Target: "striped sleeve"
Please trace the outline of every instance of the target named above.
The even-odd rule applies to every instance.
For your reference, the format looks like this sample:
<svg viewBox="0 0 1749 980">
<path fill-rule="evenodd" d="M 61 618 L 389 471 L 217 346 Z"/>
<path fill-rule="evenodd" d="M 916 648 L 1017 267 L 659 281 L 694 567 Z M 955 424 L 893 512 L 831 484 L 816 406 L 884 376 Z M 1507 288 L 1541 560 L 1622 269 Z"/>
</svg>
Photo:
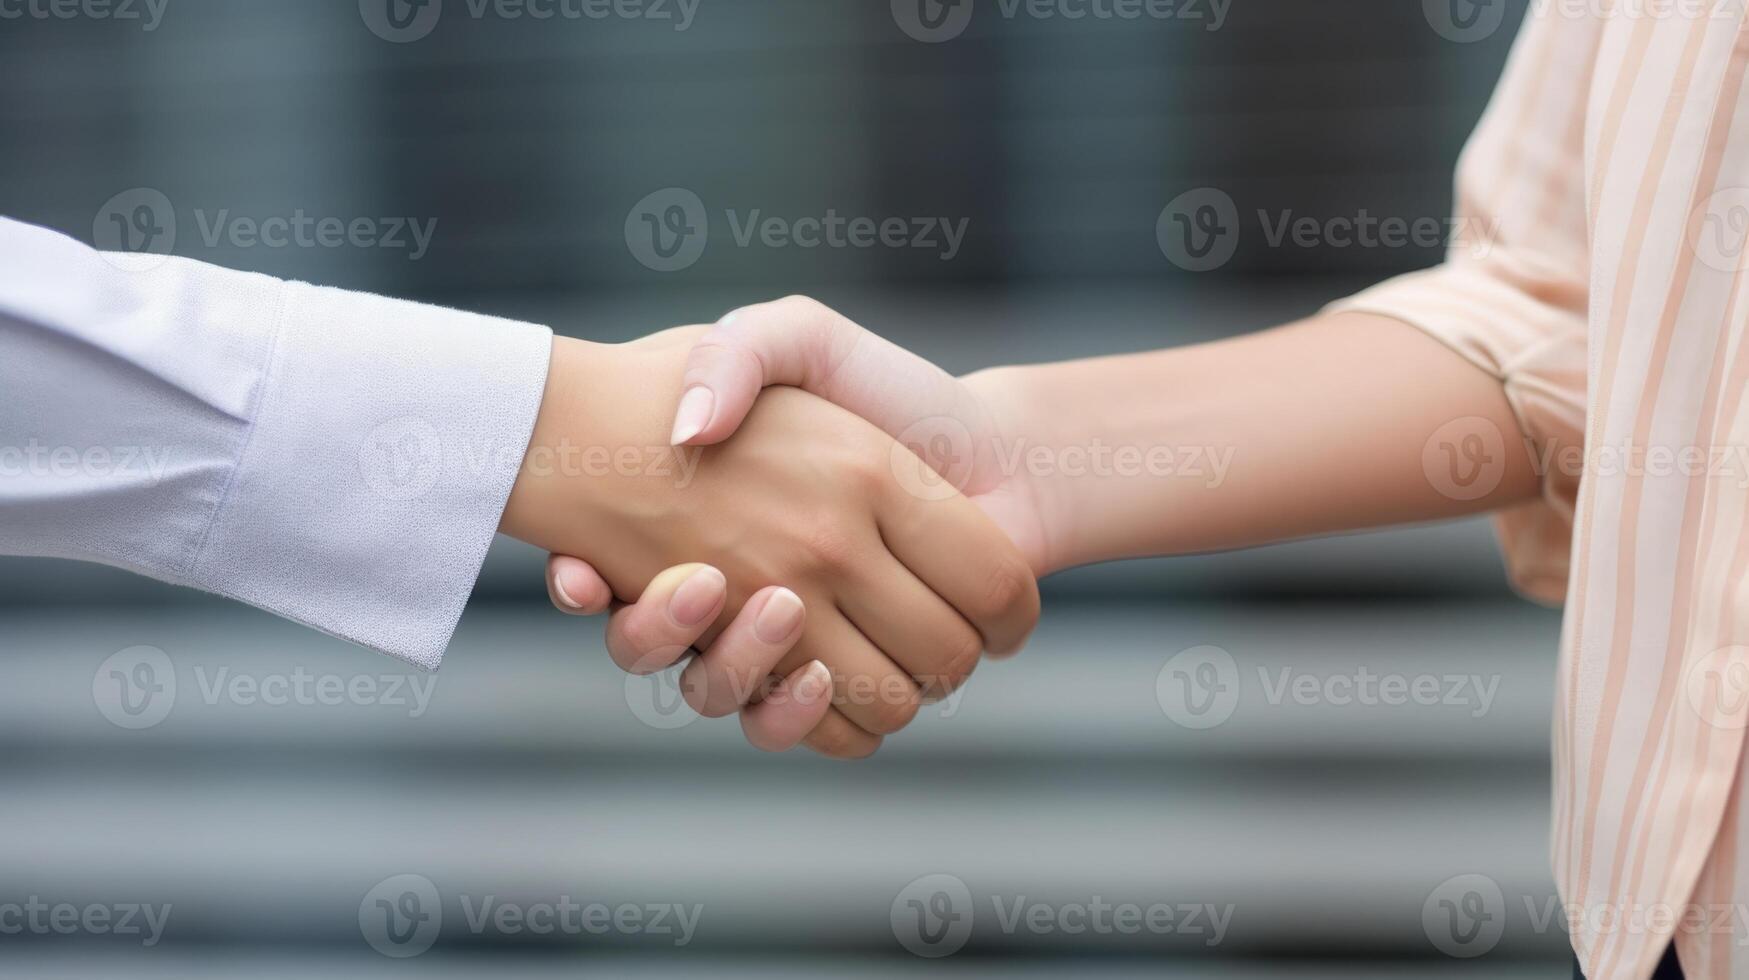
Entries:
<svg viewBox="0 0 1749 980">
<path fill-rule="evenodd" d="M 1586 97 L 1595 59 L 1600 24 L 1597 19 L 1539 16 L 1534 6 L 1514 45 L 1502 81 L 1460 159 L 1456 184 L 1456 214 L 1447 259 L 1441 266 L 1392 279 L 1328 306 L 1326 312 L 1364 312 L 1400 319 L 1428 333 L 1501 381 L 1543 482 L 1541 499 L 1498 512 L 1496 522 L 1510 577 L 1518 590 L 1542 602 L 1559 603 L 1566 591 L 1579 467 L 1563 462 L 1583 447 L 1588 284 L 1583 146 Z"/>
</svg>

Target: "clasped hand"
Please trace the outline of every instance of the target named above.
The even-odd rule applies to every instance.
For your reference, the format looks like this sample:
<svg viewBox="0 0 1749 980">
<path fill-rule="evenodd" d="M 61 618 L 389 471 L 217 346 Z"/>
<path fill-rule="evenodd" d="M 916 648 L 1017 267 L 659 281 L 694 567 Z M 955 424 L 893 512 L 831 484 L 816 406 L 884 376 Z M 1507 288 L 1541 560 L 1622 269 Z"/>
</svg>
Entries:
<svg viewBox="0 0 1749 980">
<path fill-rule="evenodd" d="M 782 750 L 800 742 L 831 757 L 862 757 L 912 720 L 921 705 L 952 692 L 970 675 L 985 651 L 1001 655 L 1018 649 L 1037 620 L 1038 600 L 1033 563 L 980 507 L 940 481 L 918 482 L 932 468 L 870 421 L 795 387 L 769 388 L 764 374 L 720 385 L 736 403 L 710 406 L 700 421 L 689 372 L 710 371 L 706 328 L 681 328 L 619 346 L 558 339 L 529 459 L 583 447 L 647 459 L 675 442 L 722 440 L 718 445 L 680 447 L 686 465 L 592 469 L 523 466 L 504 516 L 503 531 L 555 553 L 548 580 L 556 605 L 571 612 L 599 612 L 617 598 L 639 600 L 616 611 L 609 625 L 609 648 L 621 668 L 645 674 L 666 668 L 698 649 L 680 677 L 690 707 L 713 718 L 741 711 L 748 739 L 761 749 Z"/>
</svg>

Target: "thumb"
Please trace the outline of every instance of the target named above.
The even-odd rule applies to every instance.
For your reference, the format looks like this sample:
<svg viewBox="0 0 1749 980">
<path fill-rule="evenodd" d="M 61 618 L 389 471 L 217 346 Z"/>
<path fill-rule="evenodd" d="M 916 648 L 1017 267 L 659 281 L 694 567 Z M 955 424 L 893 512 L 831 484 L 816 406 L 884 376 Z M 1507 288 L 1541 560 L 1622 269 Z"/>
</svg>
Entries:
<svg viewBox="0 0 1749 980">
<path fill-rule="evenodd" d="M 766 385 L 791 385 L 818 393 L 838 358 L 835 348 L 859 329 L 820 303 L 801 297 L 789 298 L 742 308 L 722 317 L 694 346 L 688 358 L 671 441 L 672 445 L 707 445 L 723 441 L 737 429 Z"/>
<path fill-rule="evenodd" d="M 921 357 L 881 339 L 820 302 L 796 295 L 775 301 L 746 307 L 725 316 L 700 339 L 689 355 L 672 438 L 673 445 L 710 445 L 728 438 L 741 424 L 764 386 L 792 385 L 832 402 L 896 436 L 921 418 L 940 415 L 964 419 L 968 413 L 967 394 L 956 379 Z"/>
</svg>

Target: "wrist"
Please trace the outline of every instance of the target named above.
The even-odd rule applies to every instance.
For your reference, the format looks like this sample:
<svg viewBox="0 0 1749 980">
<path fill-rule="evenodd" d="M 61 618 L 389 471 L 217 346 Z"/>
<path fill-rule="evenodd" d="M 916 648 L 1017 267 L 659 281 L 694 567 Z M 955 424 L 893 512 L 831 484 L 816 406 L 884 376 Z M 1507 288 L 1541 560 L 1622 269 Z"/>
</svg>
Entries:
<svg viewBox="0 0 1749 980">
<path fill-rule="evenodd" d="M 989 446 L 979 448 L 998 472 L 997 484 L 1007 499 L 1004 509 L 1018 508 L 1021 514 L 1014 519 L 1000 521 L 1032 563 L 1035 574 L 1041 577 L 1074 564 L 1069 546 L 1072 501 L 1064 500 L 1065 487 L 1029 464 L 1028 455 L 1039 447 L 1052 448 L 1055 444 L 1050 418 L 1041 408 L 1040 374 L 1046 366 L 1027 365 L 990 367 L 960 378 L 983 411 Z"/>
<path fill-rule="evenodd" d="M 655 398 L 620 389 L 626 378 L 648 367 L 632 367 L 632 345 L 603 344 L 555 336 L 546 384 L 530 440 L 526 447 L 500 525 L 501 532 L 546 549 L 576 554 L 576 545 L 608 519 L 608 506 L 616 489 L 612 468 L 614 456 L 628 446 L 658 438 L 645 431 L 656 425 Z"/>
</svg>

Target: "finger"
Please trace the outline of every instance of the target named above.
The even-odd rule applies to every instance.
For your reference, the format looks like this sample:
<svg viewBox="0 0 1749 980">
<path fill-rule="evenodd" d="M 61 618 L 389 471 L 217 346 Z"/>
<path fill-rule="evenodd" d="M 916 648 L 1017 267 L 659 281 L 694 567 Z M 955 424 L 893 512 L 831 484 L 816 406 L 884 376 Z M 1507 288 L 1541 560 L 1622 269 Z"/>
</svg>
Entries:
<svg viewBox="0 0 1749 980">
<path fill-rule="evenodd" d="M 839 601 L 840 608 L 865 636 L 909 673 L 920 686 L 925 703 L 945 697 L 962 685 L 976 667 L 983 650 L 983 636 L 952 607 L 897 560 L 886 559 L 873 572 L 858 572 L 856 580 Z"/>
<path fill-rule="evenodd" d="M 562 611 L 574 615 L 593 616 L 607 610 L 613 601 L 612 590 L 591 564 L 580 559 L 552 553 L 547 560 L 546 576 L 551 602 Z"/>
<path fill-rule="evenodd" d="M 870 642 L 836 607 L 822 611 L 816 602 L 806 629 L 805 646 L 797 649 L 805 656 L 814 656 L 813 651 L 827 651 L 829 656 L 822 656 L 833 674 L 835 707 L 848 719 L 867 732 L 876 735 L 890 734 L 903 728 L 914 718 L 922 701 L 921 690 L 906 671 Z"/>
<path fill-rule="evenodd" d="M 842 321 L 790 298 L 736 310 L 722 318 L 698 342 L 689 354 L 671 441 L 674 445 L 718 443 L 739 426 L 765 385 L 782 384 L 808 388 L 811 381 L 816 387 L 834 359 L 832 345 Z"/>
<path fill-rule="evenodd" d="M 1036 624 L 1039 610 L 1039 595 L 1033 571 L 1003 532 L 972 502 L 957 494 L 943 498 L 913 493 L 893 481 L 877 508 L 877 524 L 890 552 L 979 631 L 987 650 L 999 655 L 1018 650 Z M 895 459 L 906 450 L 894 446 Z"/>
<path fill-rule="evenodd" d="M 818 725 L 804 737 L 802 744 L 811 750 L 827 757 L 846 760 L 866 758 L 878 750 L 883 740 L 880 736 L 873 735 L 851 721 L 836 708 L 827 712 Z"/>
<path fill-rule="evenodd" d="M 606 641 L 611 658 L 623 669 L 636 675 L 658 672 L 678 661 L 710 626 L 727 601 L 726 580 L 720 571 L 708 565 L 688 564 L 664 570 L 648 586 L 638 601 L 615 611 L 609 621 Z"/>
<path fill-rule="evenodd" d="M 793 748 L 821 723 L 830 709 L 831 674 L 824 664 L 816 659 L 796 670 L 775 687 L 764 699 L 746 707 L 741 713 L 743 731 L 750 744 L 764 751 L 781 752 Z"/>
<path fill-rule="evenodd" d="M 806 613 L 802 600 L 790 589 L 773 586 L 756 593 L 704 653 L 687 664 L 679 683 L 689 706 L 705 717 L 725 717 L 758 698 L 772 673 L 801 636 Z"/>
<path fill-rule="evenodd" d="M 937 416 L 965 419 L 979 412 L 969 393 L 950 375 L 928 361 L 869 332 L 827 306 L 805 297 L 794 296 L 733 311 L 711 328 L 689 353 L 672 441 L 676 445 L 705 445 L 723 441 L 738 428 L 765 385 L 792 385 L 831 401 L 896 436 L 920 419 Z"/>
</svg>

